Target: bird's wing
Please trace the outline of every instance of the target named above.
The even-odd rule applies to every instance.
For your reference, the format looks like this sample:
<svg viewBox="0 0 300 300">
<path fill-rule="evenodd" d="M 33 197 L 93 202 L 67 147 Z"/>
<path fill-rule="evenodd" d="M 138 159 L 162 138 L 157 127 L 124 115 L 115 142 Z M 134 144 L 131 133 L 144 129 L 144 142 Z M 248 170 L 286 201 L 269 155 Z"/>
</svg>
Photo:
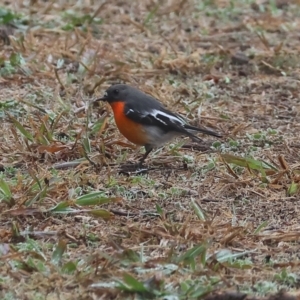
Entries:
<svg viewBox="0 0 300 300">
<path fill-rule="evenodd" d="M 146 126 L 155 126 L 159 127 L 162 131 L 169 132 L 171 131 L 180 133 L 188 136 L 195 141 L 202 141 L 202 140 L 188 131 L 185 127 L 186 124 L 183 118 L 172 113 L 163 108 L 161 109 L 153 109 L 149 111 L 139 111 L 135 109 L 130 105 L 126 105 L 125 109 L 125 113 L 127 117 L 136 122 Z"/>
<path fill-rule="evenodd" d="M 210 129 L 209 129 L 202 127 L 197 127 L 187 124 L 186 120 L 184 118 L 177 114 L 175 114 L 169 111 L 164 108 L 161 108 L 158 114 L 160 118 L 164 118 L 164 116 L 167 116 L 177 124 L 185 130 L 183 132 L 182 128 L 179 131 L 179 132 L 186 133 L 187 130 L 191 135 L 191 132 L 189 131 L 194 131 L 201 132 L 201 133 L 217 137 L 222 137 L 222 135 Z M 195 137 L 193 134 L 192 136 Z M 196 137 L 198 140 L 199 138 Z"/>
<path fill-rule="evenodd" d="M 168 131 L 172 130 L 176 130 L 176 128 L 184 125 L 184 121 L 179 118 L 175 115 L 171 115 L 160 110 L 156 109 L 152 109 L 148 111 L 142 110 L 138 110 L 129 104 L 126 104 L 125 109 L 125 113 L 127 117 L 136 122 L 144 125 L 153 126 L 157 126 L 164 130 Z"/>
</svg>

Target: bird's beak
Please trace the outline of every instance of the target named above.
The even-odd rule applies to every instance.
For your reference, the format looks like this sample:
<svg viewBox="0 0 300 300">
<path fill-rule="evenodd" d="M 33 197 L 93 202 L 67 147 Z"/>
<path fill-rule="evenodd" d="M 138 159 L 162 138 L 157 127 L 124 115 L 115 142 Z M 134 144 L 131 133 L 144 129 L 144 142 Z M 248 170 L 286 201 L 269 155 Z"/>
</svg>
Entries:
<svg viewBox="0 0 300 300">
<path fill-rule="evenodd" d="M 105 92 L 103 97 L 98 98 L 94 100 L 94 102 L 103 101 L 107 101 L 108 94 Z"/>
</svg>

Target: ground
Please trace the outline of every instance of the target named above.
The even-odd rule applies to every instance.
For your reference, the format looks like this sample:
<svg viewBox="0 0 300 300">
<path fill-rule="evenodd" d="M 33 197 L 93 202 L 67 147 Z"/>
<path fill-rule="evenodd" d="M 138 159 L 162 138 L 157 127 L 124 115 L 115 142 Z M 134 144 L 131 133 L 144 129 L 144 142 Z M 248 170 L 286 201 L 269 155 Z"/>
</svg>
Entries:
<svg viewBox="0 0 300 300">
<path fill-rule="evenodd" d="M 0 139 L 0 258 L 0 299 L 277 299 L 299 299 L 299 193 L 300 171 L 299 157 L 300 103 L 299 93 L 300 83 L 300 1 L 276 0 L 242 0 L 96 1 L 58 1 L 36 0 L 32 1 L 5 1 L 0 8 L 1 37 L 0 60 L 0 116 L 2 128 Z M 134 163 L 144 152 L 130 143 L 117 131 L 109 105 L 92 101 L 101 96 L 110 84 L 121 82 L 133 85 L 161 100 L 165 106 L 185 116 L 191 124 L 209 127 L 223 134 L 221 139 L 200 135 L 204 143 L 196 144 L 185 138 L 180 138 L 151 153 L 146 162 L 148 169 L 143 172 L 123 168 L 124 164 Z"/>
</svg>

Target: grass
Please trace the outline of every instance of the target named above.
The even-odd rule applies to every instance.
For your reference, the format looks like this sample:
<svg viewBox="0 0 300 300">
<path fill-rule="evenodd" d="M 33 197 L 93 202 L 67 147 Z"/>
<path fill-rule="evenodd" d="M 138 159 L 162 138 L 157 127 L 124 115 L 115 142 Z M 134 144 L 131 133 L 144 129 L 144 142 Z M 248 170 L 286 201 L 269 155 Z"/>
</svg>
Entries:
<svg viewBox="0 0 300 300">
<path fill-rule="evenodd" d="M 146 1 L 132 2 L 63 1 L 36 1 L 34 6 L 17 2 L 0 7 L 0 87 L 0 117 L 2 128 L 0 139 L 0 299 L 259 299 L 297 299 L 299 286 L 298 229 L 299 218 L 297 203 L 300 182 L 298 129 L 299 51 L 299 7 L 296 1 L 174 1 L 164 2 Z M 144 174 L 120 172 L 120 164 L 136 161 L 143 153 L 124 139 L 116 129 L 110 110 L 105 104 L 95 105 L 91 101 L 100 96 L 109 85 L 116 82 L 129 83 L 158 98 L 168 107 L 186 116 L 192 124 L 215 128 L 224 133 L 224 138 L 217 140 L 206 136 L 202 145 L 194 145 L 187 139 L 180 139 L 152 152 L 147 161 L 151 169 Z"/>
</svg>

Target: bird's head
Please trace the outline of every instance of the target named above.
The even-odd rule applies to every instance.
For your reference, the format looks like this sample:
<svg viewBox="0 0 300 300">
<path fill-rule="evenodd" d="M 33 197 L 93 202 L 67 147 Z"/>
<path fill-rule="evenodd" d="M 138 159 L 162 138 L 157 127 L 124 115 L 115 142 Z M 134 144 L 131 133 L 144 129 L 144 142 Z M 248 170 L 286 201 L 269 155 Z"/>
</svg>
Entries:
<svg viewBox="0 0 300 300">
<path fill-rule="evenodd" d="M 116 101 L 124 100 L 122 101 L 126 100 L 127 97 L 129 92 L 130 87 L 124 84 L 117 84 L 110 86 L 105 92 L 103 96 L 104 97 L 98 98 L 94 101 L 105 101 L 109 103 L 118 102 Z"/>
</svg>

